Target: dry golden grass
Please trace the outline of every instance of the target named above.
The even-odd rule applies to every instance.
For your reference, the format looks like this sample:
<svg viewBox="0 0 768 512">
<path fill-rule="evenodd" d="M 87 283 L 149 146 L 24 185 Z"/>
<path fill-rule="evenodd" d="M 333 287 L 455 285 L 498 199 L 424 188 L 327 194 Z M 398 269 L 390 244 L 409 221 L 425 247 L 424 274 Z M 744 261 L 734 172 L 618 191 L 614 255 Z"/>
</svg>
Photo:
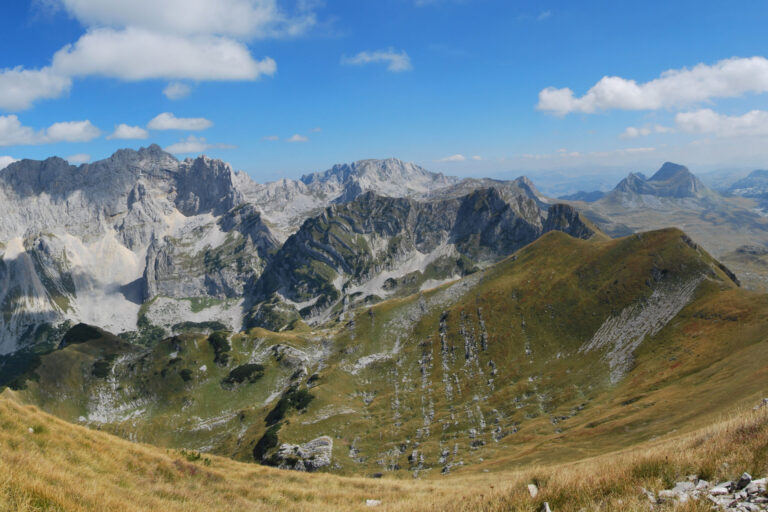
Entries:
<svg viewBox="0 0 768 512">
<path fill-rule="evenodd" d="M 67 423 L 30 406 L 20 404 L 13 393 L 6 391 L 0 398 L 0 511 L 121 511 L 312 510 L 373 510 L 365 507 L 365 499 L 382 499 L 382 505 L 374 510 L 426 510 L 465 511 L 539 510 L 546 500 L 555 511 L 648 510 L 648 502 L 638 489 L 642 486 L 657 492 L 692 473 L 714 480 L 734 478 L 744 471 L 763 476 L 768 472 L 768 409 L 742 412 L 709 427 L 674 438 L 658 439 L 636 449 L 564 465 L 531 467 L 520 470 L 489 473 L 464 473 L 418 481 L 342 477 L 281 471 L 210 455 L 210 465 L 202 461 L 190 462 L 180 453 L 132 443 L 110 435 Z M 525 486 L 534 481 L 542 489 L 536 500 L 530 497 Z M 693 503 L 675 510 L 710 510 L 706 503 Z"/>
</svg>

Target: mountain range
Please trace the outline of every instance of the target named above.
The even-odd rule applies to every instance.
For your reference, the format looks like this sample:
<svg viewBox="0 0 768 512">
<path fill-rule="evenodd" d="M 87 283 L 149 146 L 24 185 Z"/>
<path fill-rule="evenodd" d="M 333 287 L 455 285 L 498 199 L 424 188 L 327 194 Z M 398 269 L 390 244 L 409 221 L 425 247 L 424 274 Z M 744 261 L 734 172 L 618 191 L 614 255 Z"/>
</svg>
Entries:
<svg viewBox="0 0 768 512">
<path fill-rule="evenodd" d="M 730 260 L 744 269 L 762 268 L 751 259 L 766 257 L 758 242 L 742 248 L 742 240 L 762 240 L 767 226 L 751 198 L 723 196 L 706 188 L 686 167 L 668 163 L 650 178 L 632 173 L 597 202 L 559 202 L 543 196 L 526 177 L 510 181 L 450 178 L 397 160 L 367 160 L 290 180 L 259 184 L 220 161 L 202 157 L 180 161 L 155 146 L 121 151 L 106 160 L 75 167 L 60 158 L 17 162 L 0 172 L 0 193 L 7 209 L 2 221 L 0 386 L 12 388 L 14 399 L 33 404 L 68 421 L 159 446 L 204 452 L 286 469 L 372 475 L 408 473 L 417 477 L 533 463 L 552 457 L 564 462 L 607 453 L 707 421 L 761 395 L 765 361 L 766 295 L 739 286 L 746 273 L 732 272 Z M 730 249 L 725 264 L 712 255 L 721 247 Z"/>
<path fill-rule="evenodd" d="M 0 197 L 6 207 L 0 226 L 3 256 L 0 271 L 0 302 L 4 319 L 0 328 L 0 353 L 9 353 L 25 346 L 56 341 L 64 326 L 79 322 L 97 325 L 137 344 L 196 325 L 216 322 L 236 331 L 246 325 L 282 329 L 298 319 L 315 322 L 326 319 L 358 301 L 371 301 L 455 278 L 509 254 L 551 229 L 571 229 L 584 235 L 588 230 L 574 211 L 560 206 L 548 222 L 548 207 L 526 179 L 504 182 L 450 178 L 398 160 L 366 160 L 301 177 L 262 185 L 220 161 L 202 157 L 180 161 L 154 145 L 137 151 L 120 150 L 108 159 L 76 167 L 59 158 L 13 163 L 0 173 Z"/>
</svg>

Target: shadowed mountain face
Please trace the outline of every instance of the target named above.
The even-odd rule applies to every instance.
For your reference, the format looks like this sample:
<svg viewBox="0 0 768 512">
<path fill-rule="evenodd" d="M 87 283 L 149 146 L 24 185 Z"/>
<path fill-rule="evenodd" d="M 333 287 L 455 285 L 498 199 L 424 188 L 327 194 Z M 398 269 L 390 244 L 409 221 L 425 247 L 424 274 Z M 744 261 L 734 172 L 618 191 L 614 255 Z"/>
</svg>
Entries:
<svg viewBox="0 0 768 512">
<path fill-rule="evenodd" d="M 523 195 L 516 196 L 514 204 L 506 203 L 498 189 L 478 189 L 463 197 L 422 202 L 411 199 L 382 197 L 369 192 L 346 204 L 329 207 L 320 215 L 306 221 L 296 234 L 292 235 L 277 253 L 257 284 L 253 297 L 263 303 L 253 306 L 248 325 L 281 330 L 300 317 L 314 323 L 327 321 L 330 315 L 336 317 L 356 304 L 374 302 L 388 296 L 409 294 L 473 272 L 478 266 L 494 262 L 536 239 L 547 231 L 560 230 L 582 238 L 590 238 L 596 234 L 595 228 L 588 226 L 570 206 L 554 205 L 546 216 L 533 199 Z"/>
<path fill-rule="evenodd" d="M 14 162 L 0 173 L 0 198 L 5 206 L 0 222 L 0 306 L 0 354 L 35 343 L 55 343 L 63 326 L 83 321 L 120 334 L 135 343 L 144 344 L 183 329 L 220 324 L 231 330 L 240 329 L 247 314 L 249 324 L 282 328 L 299 318 L 316 321 L 333 318 L 357 301 L 375 301 L 466 274 L 480 264 L 494 261 L 541 235 L 547 207 L 529 181 L 459 180 L 396 159 L 359 161 L 295 179 L 259 185 L 221 161 L 202 157 L 180 161 L 155 145 L 135 151 L 121 150 L 105 160 L 74 167 L 60 158 Z"/>
</svg>

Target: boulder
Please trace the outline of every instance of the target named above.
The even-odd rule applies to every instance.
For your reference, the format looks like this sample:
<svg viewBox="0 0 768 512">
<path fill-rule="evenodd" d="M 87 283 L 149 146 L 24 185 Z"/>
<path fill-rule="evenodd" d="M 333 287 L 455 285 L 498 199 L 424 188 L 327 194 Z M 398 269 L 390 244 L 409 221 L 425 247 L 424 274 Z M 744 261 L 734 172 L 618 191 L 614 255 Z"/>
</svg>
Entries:
<svg viewBox="0 0 768 512">
<path fill-rule="evenodd" d="M 282 444 L 275 455 L 275 460 L 277 467 L 284 469 L 288 469 L 311 472 L 331 464 L 332 455 L 333 441 L 329 436 L 321 436 L 302 445 L 286 444 Z"/>
</svg>

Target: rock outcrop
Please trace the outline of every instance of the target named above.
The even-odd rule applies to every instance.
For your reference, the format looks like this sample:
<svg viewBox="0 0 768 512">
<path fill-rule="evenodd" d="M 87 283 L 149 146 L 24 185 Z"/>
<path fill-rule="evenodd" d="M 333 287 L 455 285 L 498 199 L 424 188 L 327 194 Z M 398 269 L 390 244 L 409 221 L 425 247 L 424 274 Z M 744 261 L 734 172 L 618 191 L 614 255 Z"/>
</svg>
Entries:
<svg viewBox="0 0 768 512">
<path fill-rule="evenodd" d="M 742 512 L 754 512 L 768 510 L 768 494 L 765 489 L 768 484 L 768 477 L 754 480 L 750 474 L 744 472 L 738 479 L 715 484 L 699 478 L 695 475 L 689 476 L 687 480 L 679 482 L 671 489 L 659 491 L 657 495 L 647 490 L 643 490 L 653 506 L 659 506 L 669 502 L 681 504 L 691 501 L 700 501 L 705 500 L 711 503 L 716 510 L 730 510 Z"/>
<path fill-rule="evenodd" d="M 328 436 L 321 436 L 302 445 L 286 444 L 282 444 L 274 456 L 273 455 L 277 467 L 284 469 L 312 472 L 324 467 L 330 466 L 332 459 L 333 440 Z"/>
</svg>

